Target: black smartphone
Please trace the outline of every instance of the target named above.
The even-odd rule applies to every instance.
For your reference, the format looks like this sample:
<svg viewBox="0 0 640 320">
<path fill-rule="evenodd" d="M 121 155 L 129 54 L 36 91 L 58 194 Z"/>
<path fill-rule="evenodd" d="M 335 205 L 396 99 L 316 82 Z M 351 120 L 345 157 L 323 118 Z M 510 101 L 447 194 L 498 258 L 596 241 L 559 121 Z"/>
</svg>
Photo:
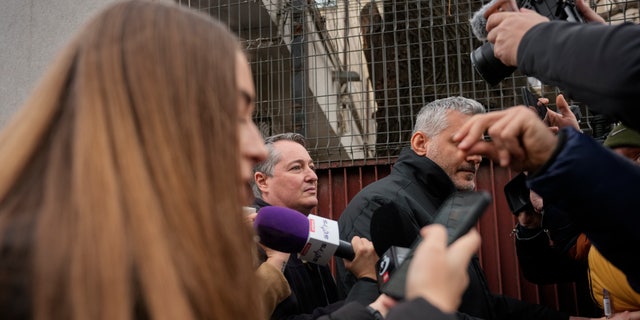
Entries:
<svg viewBox="0 0 640 320">
<path fill-rule="evenodd" d="M 532 208 L 532 204 L 530 200 L 530 189 L 526 186 L 526 181 L 527 175 L 523 172 L 521 172 L 504 185 L 504 191 L 508 206 L 512 213 L 517 216 L 523 211 L 528 210 Z"/>
<path fill-rule="evenodd" d="M 485 211 L 491 201 L 491 197 L 488 192 L 482 191 L 477 192 L 458 192 L 449 197 L 440 207 L 435 218 L 434 223 L 438 223 L 443 225 L 447 228 L 449 245 L 466 233 L 475 225 L 480 217 Z M 380 291 L 388 295 L 397 300 L 404 299 L 407 272 L 415 250 L 422 239 L 420 235 L 412 245 L 410 251 L 397 269 L 391 275 L 388 280 L 381 285 Z"/>
<path fill-rule="evenodd" d="M 543 120 L 546 116 L 547 112 L 547 107 L 538 102 L 539 97 L 534 94 L 526 87 L 521 87 L 521 95 L 524 105 L 534 109 L 534 110 L 538 114 L 539 118 Z"/>
</svg>

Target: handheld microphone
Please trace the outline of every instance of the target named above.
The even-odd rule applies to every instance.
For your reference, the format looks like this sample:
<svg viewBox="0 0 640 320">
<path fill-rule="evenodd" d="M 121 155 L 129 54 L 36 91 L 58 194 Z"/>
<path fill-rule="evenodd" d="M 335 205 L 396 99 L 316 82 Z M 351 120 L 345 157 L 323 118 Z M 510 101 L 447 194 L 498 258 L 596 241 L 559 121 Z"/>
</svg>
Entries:
<svg viewBox="0 0 640 320">
<path fill-rule="evenodd" d="M 492 0 L 484 5 L 477 11 L 474 13 L 473 17 L 469 20 L 472 31 L 478 40 L 485 41 L 488 33 L 486 29 L 487 19 L 491 14 L 497 11 L 518 11 L 518 7 L 514 0 Z"/>
<path fill-rule="evenodd" d="M 391 246 L 380 258 L 376 265 L 377 277 L 378 285 L 381 286 L 389 280 L 391 275 L 402 263 L 410 252 L 410 248 L 401 247 L 397 246 Z"/>
<path fill-rule="evenodd" d="M 333 255 L 353 261 L 355 254 L 352 245 L 348 242 L 339 239 L 338 222 L 311 214 L 308 217 L 298 211 L 283 207 L 269 206 L 260 209 L 254 223 L 254 228 L 262 244 L 275 250 L 291 253 L 300 253 L 300 259 L 317 264 L 327 264 Z"/>
</svg>

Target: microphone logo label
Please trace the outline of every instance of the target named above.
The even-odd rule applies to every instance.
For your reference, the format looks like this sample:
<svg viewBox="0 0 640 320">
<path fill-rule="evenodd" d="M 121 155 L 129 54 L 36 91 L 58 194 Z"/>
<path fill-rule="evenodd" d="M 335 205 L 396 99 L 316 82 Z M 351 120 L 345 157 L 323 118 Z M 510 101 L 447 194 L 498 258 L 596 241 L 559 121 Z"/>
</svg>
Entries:
<svg viewBox="0 0 640 320">
<path fill-rule="evenodd" d="M 300 254 L 300 259 L 317 264 L 327 264 L 335 253 L 339 245 L 339 230 L 337 222 L 326 218 L 311 214 L 308 216 L 309 224 L 309 233 L 306 244 Z"/>
<path fill-rule="evenodd" d="M 390 260 L 389 256 L 385 255 L 384 255 L 380 261 L 379 264 L 379 273 L 380 275 L 384 275 L 386 273 L 389 266 Z"/>
<path fill-rule="evenodd" d="M 327 247 L 327 245 L 328 244 L 324 243 L 320 246 L 321 247 L 313 252 L 314 256 L 312 260 L 313 263 L 317 263 L 324 255 L 324 252 Z"/>
<path fill-rule="evenodd" d="M 321 228 L 323 232 L 324 239 L 329 240 L 330 238 L 330 228 L 327 220 L 323 220 L 323 224 Z"/>
</svg>

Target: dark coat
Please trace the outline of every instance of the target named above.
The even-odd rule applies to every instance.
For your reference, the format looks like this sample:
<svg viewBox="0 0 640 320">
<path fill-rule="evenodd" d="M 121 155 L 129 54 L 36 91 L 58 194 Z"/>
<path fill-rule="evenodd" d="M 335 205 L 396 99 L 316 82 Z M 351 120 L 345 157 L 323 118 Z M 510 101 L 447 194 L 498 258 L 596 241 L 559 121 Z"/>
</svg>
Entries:
<svg viewBox="0 0 640 320">
<path fill-rule="evenodd" d="M 558 86 L 569 97 L 587 104 L 593 110 L 619 120 L 636 130 L 640 131 L 640 109 L 638 103 L 640 96 L 640 26 L 629 23 L 616 25 L 586 24 L 571 23 L 564 21 L 552 21 L 536 25 L 524 35 L 518 48 L 518 67 L 522 73 L 538 78 L 545 84 Z"/>
<path fill-rule="evenodd" d="M 389 175 L 367 186 L 352 199 L 342 213 L 338 221 L 341 240 L 350 241 L 356 235 L 371 240 L 380 256 L 392 245 L 404 247 L 409 247 L 414 240 L 420 227 L 433 221 L 432 215 L 446 198 L 455 191 L 455 187 L 449 178 L 440 167 L 427 158 L 418 157 L 410 148 L 402 150 L 398 160 L 394 165 Z M 346 293 L 354 285 L 355 279 L 352 274 L 347 272 L 342 263 L 338 260 L 337 267 L 338 284 Z M 388 217 L 393 227 L 375 231 L 375 239 L 372 238 L 372 215 L 379 212 L 377 223 Z M 419 212 L 418 218 L 414 218 L 414 212 Z M 427 181 L 439 181 L 428 185 Z M 404 219 L 394 219 L 401 215 Z M 394 233 L 386 237 L 386 232 Z"/>
<path fill-rule="evenodd" d="M 409 247 L 419 234 L 420 228 L 431 223 L 438 208 L 456 190 L 452 181 L 440 167 L 428 158 L 419 156 L 409 149 L 405 148 L 388 176 L 368 186 L 355 196 L 342 214 L 339 221 L 341 239 L 348 241 L 355 235 L 366 237 L 369 236 L 379 255 L 392 245 L 405 247 Z M 491 294 L 477 257 L 473 257 L 468 269 L 470 280 L 469 286 L 464 294 L 458 315 L 458 319 L 568 319 L 568 315 L 560 313 L 543 306 L 530 304 L 508 297 Z M 345 270 L 338 268 L 339 280 L 348 279 Z"/>
<path fill-rule="evenodd" d="M 640 245 L 640 235 L 637 231 L 640 221 L 637 205 L 640 192 L 640 167 L 627 159 L 602 146 L 593 139 L 578 132 L 572 128 L 562 128 L 559 133 L 559 144 L 546 165 L 529 176 L 527 181 L 530 188 L 540 195 L 547 204 L 569 213 L 569 217 L 606 259 L 616 266 L 626 275 L 630 285 L 640 293 Z"/>
<path fill-rule="evenodd" d="M 415 299 L 408 302 L 404 302 L 397 305 L 387 314 L 386 320 L 407 320 L 418 319 L 441 320 L 455 320 L 455 315 L 444 313 L 423 299 Z M 374 318 L 370 312 L 363 306 L 357 303 L 349 303 L 337 311 L 329 315 L 321 317 L 319 320 L 373 320 Z"/>
</svg>

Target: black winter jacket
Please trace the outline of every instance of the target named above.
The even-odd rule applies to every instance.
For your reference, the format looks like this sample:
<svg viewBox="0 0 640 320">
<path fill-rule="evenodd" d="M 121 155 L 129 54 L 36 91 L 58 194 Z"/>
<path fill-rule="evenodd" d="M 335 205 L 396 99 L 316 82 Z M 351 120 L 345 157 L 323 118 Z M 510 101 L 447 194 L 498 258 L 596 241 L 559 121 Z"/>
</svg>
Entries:
<svg viewBox="0 0 640 320">
<path fill-rule="evenodd" d="M 409 148 L 405 148 L 401 153 L 389 176 L 379 180 L 366 187 L 353 198 L 339 219 L 340 235 L 342 240 L 349 241 L 355 235 L 371 239 L 379 255 L 383 253 L 391 246 L 409 247 L 419 234 L 420 228 L 431 223 L 438 208 L 456 190 L 452 181 L 440 167 L 428 158 L 419 156 Z M 464 294 L 458 315 L 458 319 L 569 319 L 567 315 L 543 306 L 530 304 L 508 297 L 492 294 L 489 289 L 478 259 L 474 256 L 468 268 L 470 280 L 469 286 Z M 349 283 L 349 275 L 339 264 L 338 271 L 339 280 L 348 287 Z"/>
<path fill-rule="evenodd" d="M 590 109 L 614 118 L 636 130 L 640 130 L 640 109 L 637 104 L 640 99 L 640 37 L 640 25 L 625 23 L 617 25 L 587 24 L 571 23 L 564 21 L 552 21 L 534 26 L 523 37 L 518 48 L 518 68 L 525 74 L 538 78 L 545 84 L 558 86 L 568 97 L 588 104 Z"/>
</svg>

